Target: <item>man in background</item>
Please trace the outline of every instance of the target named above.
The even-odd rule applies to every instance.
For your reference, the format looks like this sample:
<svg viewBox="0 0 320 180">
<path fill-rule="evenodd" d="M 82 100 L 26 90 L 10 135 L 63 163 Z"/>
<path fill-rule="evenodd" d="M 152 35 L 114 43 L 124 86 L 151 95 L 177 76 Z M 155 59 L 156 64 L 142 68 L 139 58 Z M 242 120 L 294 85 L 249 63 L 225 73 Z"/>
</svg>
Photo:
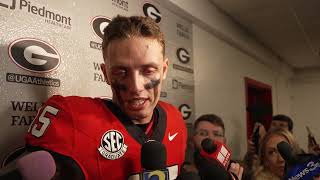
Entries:
<svg viewBox="0 0 320 180">
<path fill-rule="evenodd" d="M 292 134 L 293 130 L 293 123 L 292 119 L 288 116 L 281 114 L 277 114 L 279 115 L 274 115 L 272 118 L 271 124 L 270 125 L 270 129 L 275 129 L 279 128 L 287 130 L 291 132 Z"/>
<path fill-rule="evenodd" d="M 204 139 L 209 138 L 213 141 L 217 141 L 221 143 L 226 144 L 227 140 L 225 136 L 225 128 L 223 120 L 218 116 L 214 114 L 205 114 L 201 116 L 200 116 L 195 122 L 193 126 L 193 135 L 191 140 L 192 142 L 192 148 L 195 150 L 202 150 L 201 143 Z M 238 179 L 242 179 L 243 169 L 239 163 L 232 162 L 228 171 L 231 172 L 236 175 Z M 186 163 L 184 167 L 183 165 L 185 171 L 199 172 L 198 171 L 198 170 L 194 163 Z"/>
</svg>

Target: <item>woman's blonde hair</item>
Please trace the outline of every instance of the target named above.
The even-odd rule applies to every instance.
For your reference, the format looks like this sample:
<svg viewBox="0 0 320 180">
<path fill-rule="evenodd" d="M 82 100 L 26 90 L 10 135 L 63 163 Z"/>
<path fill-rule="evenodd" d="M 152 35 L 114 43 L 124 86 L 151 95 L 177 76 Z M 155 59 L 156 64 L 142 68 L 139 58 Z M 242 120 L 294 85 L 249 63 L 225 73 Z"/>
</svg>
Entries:
<svg viewBox="0 0 320 180">
<path fill-rule="evenodd" d="M 273 129 L 275 130 L 270 130 L 263 138 L 260 145 L 259 152 L 260 165 L 264 165 L 265 162 L 264 161 L 266 153 L 266 145 L 271 138 L 271 137 L 275 136 L 279 136 L 284 137 L 291 146 L 293 150 L 293 153 L 299 153 L 299 148 L 291 132 L 287 130 L 283 129 Z"/>
<path fill-rule="evenodd" d="M 259 162 L 260 166 L 255 170 L 254 175 L 255 178 L 253 179 L 260 179 L 256 177 L 261 177 L 262 174 L 272 176 L 270 177 L 274 177 L 274 179 L 278 179 L 271 174 L 273 173 L 269 171 L 267 166 L 267 162 L 265 162 L 266 152 L 266 146 L 270 139 L 274 136 L 279 136 L 284 137 L 291 146 L 295 155 L 295 153 L 299 153 L 300 149 L 297 144 L 291 132 L 287 130 L 283 129 L 276 129 L 268 131 L 268 132 L 263 138 L 261 141 L 259 151 Z"/>
</svg>

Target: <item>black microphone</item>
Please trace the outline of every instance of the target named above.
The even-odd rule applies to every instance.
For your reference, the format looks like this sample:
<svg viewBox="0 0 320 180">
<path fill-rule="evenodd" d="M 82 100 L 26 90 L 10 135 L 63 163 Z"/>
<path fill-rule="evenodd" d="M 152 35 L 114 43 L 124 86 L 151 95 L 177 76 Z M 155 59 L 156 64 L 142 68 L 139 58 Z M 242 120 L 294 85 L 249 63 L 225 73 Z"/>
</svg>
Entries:
<svg viewBox="0 0 320 180">
<path fill-rule="evenodd" d="M 210 138 L 206 138 L 201 142 L 201 146 L 203 150 L 209 154 L 210 154 L 214 153 L 217 149 L 218 148 L 217 144 L 215 144 Z"/>
<path fill-rule="evenodd" d="M 293 149 L 292 148 L 287 142 L 283 141 L 279 143 L 278 142 L 277 147 L 278 151 L 283 159 L 285 160 L 286 164 L 291 165 L 298 163 L 297 155 L 293 153 Z"/>
<path fill-rule="evenodd" d="M 167 152 L 165 146 L 159 142 L 154 140 L 149 140 L 144 144 L 142 145 L 141 152 L 141 163 L 142 167 L 145 171 L 141 174 L 143 180 L 150 180 L 154 178 L 158 179 L 159 180 L 169 180 L 169 172 L 167 168 L 166 170 L 166 166 Z"/>
<path fill-rule="evenodd" d="M 287 142 L 283 141 L 277 144 L 277 148 L 281 156 L 285 161 L 285 179 L 300 180 L 306 180 L 313 179 L 313 177 L 319 174 L 320 174 L 320 158 L 319 156 L 315 156 L 311 154 L 295 154 L 292 147 L 291 147 Z"/>
<path fill-rule="evenodd" d="M 209 180 L 213 179 L 226 180 L 233 179 L 223 166 L 219 163 L 215 161 L 209 160 L 201 156 L 200 151 L 195 151 L 194 156 L 194 161 L 199 173 L 201 180 Z"/>
<path fill-rule="evenodd" d="M 17 160 L 15 166 L 11 169 L 6 171 L 0 172 L 0 180 L 6 180 L 10 179 L 19 180 L 49 180 L 55 175 L 56 169 L 56 165 L 54 160 L 50 153 L 49 153 L 45 151 L 37 151 L 26 155 L 21 158 Z"/>
<path fill-rule="evenodd" d="M 193 172 L 186 172 L 181 174 L 175 179 L 178 180 L 201 180 L 199 175 Z"/>
<path fill-rule="evenodd" d="M 231 155 L 231 151 L 222 143 L 218 141 L 214 141 L 209 138 L 205 138 L 201 143 L 202 150 L 201 148 L 200 152 L 201 156 L 205 157 L 206 158 L 211 161 L 219 162 L 220 164 L 220 165 L 224 166 L 224 167 L 226 170 L 229 164 Z"/>
<path fill-rule="evenodd" d="M 230 159 L 231 154 L 229 150 L 221 143 L 219 142 L 215 142 L 208 138 L 206 138 L 201 142 L 202 150 L 199 150 L 195 151 L 194 156 L 194 161 L 197 168 L 199 172 L 199 174 L 202 180 L 220 179 L 223 180 L 231 180 L 232 178 L 231 174 L 227 171 L 227 167 Z"/>
</svg>

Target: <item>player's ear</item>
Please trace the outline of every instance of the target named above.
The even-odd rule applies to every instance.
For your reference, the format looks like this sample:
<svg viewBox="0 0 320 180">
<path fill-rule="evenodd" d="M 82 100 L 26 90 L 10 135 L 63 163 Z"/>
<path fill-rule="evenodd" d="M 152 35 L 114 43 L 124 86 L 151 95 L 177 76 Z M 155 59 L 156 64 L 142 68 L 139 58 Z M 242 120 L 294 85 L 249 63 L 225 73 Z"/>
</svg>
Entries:
<svg viewBox="0 0 320 180">
<path fill-rule="evenodd" d="M 105 63 L 101 63 L 100 66 L 101 69 L 104 75 L 105 79 L 105 81 L 106 81 L 109 86 L 110 84 L 110 83 L 107 73 L 107 69 L 106 71 L 107 68 Z"/>
<path fill-rule="evenodd" d="M 163 78 L 161 79 L 166 79 L 169 65 L 169 61 L 168 58 L 165 58 L 163 62 Z"/>
</svg>

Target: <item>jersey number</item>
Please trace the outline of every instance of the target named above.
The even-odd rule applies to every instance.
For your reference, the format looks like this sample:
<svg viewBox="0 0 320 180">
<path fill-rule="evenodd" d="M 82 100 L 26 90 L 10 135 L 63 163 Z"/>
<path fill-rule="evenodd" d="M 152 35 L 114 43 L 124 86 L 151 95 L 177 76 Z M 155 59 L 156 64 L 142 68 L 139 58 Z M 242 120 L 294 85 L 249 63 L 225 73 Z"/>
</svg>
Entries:
<svg viewBox="0 0 320 180">
<path fill-rule="evenodd" d="M 29 133 L 31 129 L 31 134 L 37 137 L 39 137 L 43 136 L 44 133 L 48 127 L 50 125 L 51 121 L 47 116 L 46 118 L 46 113 L 49 113 L 55 116 L 56 116 L 59 110 L 51 106 L 45 106 L 41 114 L 38 119 L 40 120 L 36 123 L 32 123 L 28 131 Z M 35 120 L 37 119 L 36 117 Z M 40 110 L 39 111 L 40 113 Z"/>
</svg>

